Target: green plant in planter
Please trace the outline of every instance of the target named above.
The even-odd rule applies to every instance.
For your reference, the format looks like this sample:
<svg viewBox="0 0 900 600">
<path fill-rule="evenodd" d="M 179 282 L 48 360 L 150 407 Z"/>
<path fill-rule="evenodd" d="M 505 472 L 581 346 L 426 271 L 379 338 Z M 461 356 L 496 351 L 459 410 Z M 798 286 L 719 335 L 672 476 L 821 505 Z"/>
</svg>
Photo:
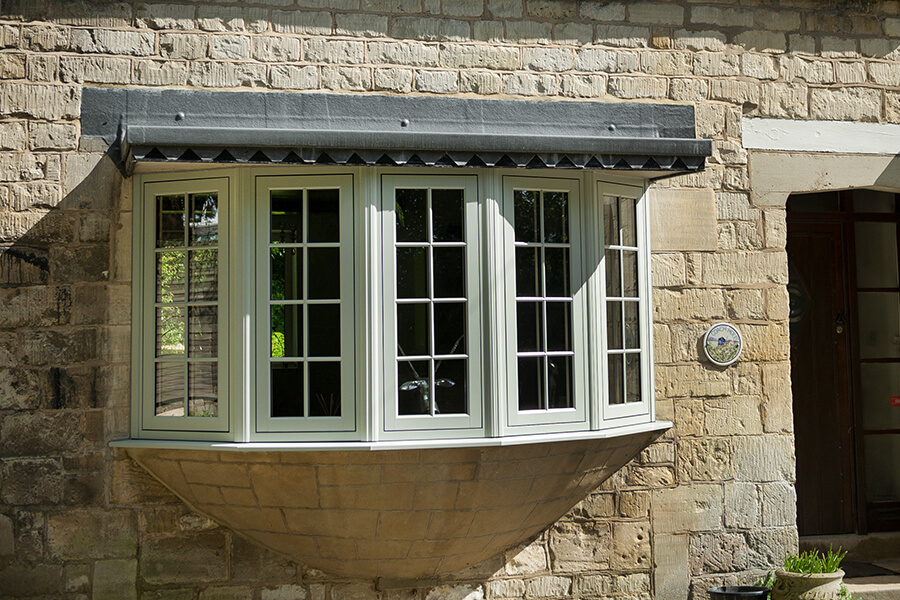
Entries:
<svg viewBox="0 0 900 600">
<path fill-rule="evenodd" d="M 823 554 L 815 550 L 804 552 L 798 555 L 786 555 L 783 569 L 776 570 L 773 577 L 771 573 L 764 583 L 772 589 L 771 600 L 855 600 L 842 582 L 844 573 L 840 568 L 840 563 L 846 555 L 839 547 L 836 552 L 830 547 L 828 552 Z"/>
</svg>

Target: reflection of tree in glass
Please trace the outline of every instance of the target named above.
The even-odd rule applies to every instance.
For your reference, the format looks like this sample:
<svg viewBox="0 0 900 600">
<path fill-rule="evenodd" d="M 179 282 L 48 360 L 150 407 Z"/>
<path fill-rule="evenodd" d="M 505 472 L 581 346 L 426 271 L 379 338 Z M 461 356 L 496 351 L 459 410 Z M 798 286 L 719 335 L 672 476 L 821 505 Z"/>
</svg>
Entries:
<svg viewBox="0 0 900 600">
<path fill-rule="evenodd" d="M 271 256 L 271 299 L 285 299 L 285 248 L 272 248 L 270 252 Z M 284 338 L 285 324 L 283 306 L 275 306 L 271 312 L 271 352 L 273 357 L 285 357 L 285 342 Z"/>
<path fill-rule="evenodd" d="M 185 274 L 184 253 L 180 252 L 162 252 L 157 255 L 157 300 L 161 303 L 170 305 L 160 307 L 159 312 L 158 334 L 159 338 L 157 342 L 162 353 L 169 354 L 179 354 L 184 352 L 184 314 L 181 306 L 171 306 L 172 303 L 181 302 L 185 299 L 183 294 Z"/>
<path fill-rule="evenodd" d="M 191 195 L 192 212 L 190 225 L 191 231 L 191 241 L 195 244 L 200 244 L 215 243 L 218 236 L 218 219 L 217 196 L 212 194 Z"/>
</svg>

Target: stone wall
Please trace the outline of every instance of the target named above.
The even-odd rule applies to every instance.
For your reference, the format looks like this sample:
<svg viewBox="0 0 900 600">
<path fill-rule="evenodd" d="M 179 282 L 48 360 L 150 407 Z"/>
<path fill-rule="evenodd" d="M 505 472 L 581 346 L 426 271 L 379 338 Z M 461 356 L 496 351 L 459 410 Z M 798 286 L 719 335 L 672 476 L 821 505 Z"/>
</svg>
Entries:
<svg viewBox="0 0 900 600">
<path fill-rule="evenodd" d="M 4 0 L 0 13 L 0 560 L 0 598 L 192 600 L 410 600 L 580 597 L 651 598 L 701 598 L 712 583 L 751 581 L 796 544 L 788 348 L 784 209 L 751 205 L 747 153 L 741 148 L 741 116 L 900 122 L 900 3 L 890 0 L 857 7 L 853 3 L 728 1 L 606 2 L 583 0 L 316 0 L 136 2 L 92 0 Z M 197 515 L 106 442 L 129 434 L 130 186 L 99 151 L 79 143 L 80 93 L 84 84 L 439 94 L 693 103 L 699 136 L 714 139 L 714 155 L 703 173 L 661 181 L 653 187 L 661 199 L 683 189 L 706 190 L 713 205 L 716 232 L 654 254 L 656 378 L 659 417 L 676 423 L 671 431 L 535 541 L 438 588 L 376 590 L 373 583 L 335 579 L 271 555 Z M 725 370 L 700 360 L 697 339 L 712 322 L 725 319 L 738 323 L 747 341 L 742 361 Z"/>
</svg>

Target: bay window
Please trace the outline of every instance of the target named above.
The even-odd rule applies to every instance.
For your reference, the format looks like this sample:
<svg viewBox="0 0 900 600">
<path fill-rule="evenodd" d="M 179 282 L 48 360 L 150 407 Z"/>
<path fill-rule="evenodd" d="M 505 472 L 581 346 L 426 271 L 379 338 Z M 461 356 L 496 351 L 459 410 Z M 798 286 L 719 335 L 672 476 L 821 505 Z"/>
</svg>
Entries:
<svg viewBox="0 0 900 600">
<path fill-rule="evenodd" d="M 135 236 L 133 434 L 134 438 L 252 443 L 385 443 L 448 444 L 545 436 L 607 435 L 615 427 L 653 422 L 646 200 L 642 183 L 608 182 L 592 171 L 543 172 L 490 168 L 458 170 L 375 167 L 240 167 L 210 171 L 138 175 L 135 179 Z"/>
</svg>

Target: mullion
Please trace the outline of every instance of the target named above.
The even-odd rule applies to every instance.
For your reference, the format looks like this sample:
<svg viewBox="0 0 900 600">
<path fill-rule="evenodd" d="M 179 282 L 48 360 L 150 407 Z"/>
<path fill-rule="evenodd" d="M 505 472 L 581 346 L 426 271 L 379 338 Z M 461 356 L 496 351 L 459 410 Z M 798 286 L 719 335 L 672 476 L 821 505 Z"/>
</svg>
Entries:
<svg viewBox="0 0 900 600">
<path fill-rule="evenodd" d="M 548 342 L 547 329 L 546 299 L 547 295 L 546 274 L 546 259 L 544 199 L 545 192 L 541 191 L 538 198 L 539 208 L 538 212 L 540 253 L 539 253 L 541 280 L 541 298 L 540 302 L 542 319 L 541 328 L 541 340 L 543 371 L 544 375 L 542 385 L 541 408 L 546 411 L 549 407 L 549 359 L 547 355 Z"/>
<path fill-rule="evenodd" d="M 301 261 L 303 268 L 303 286 L 302 293 L 303 305 L 301 318 L 303 325 L 303 334 L 301 342 L 303 349 L 302 357 L 303 371 L 303 414 L 307 419 L 310 415 L 308 392 L 309 384 L 308 354 L 309 356 L 308 343 L 309 332 L 308 315 L 309 281 L 309 252 L 308 233 L 310 224 L 308 210 L 308 189 L 304 188 L 302 192 L 302 224 L 301 239 L 303 243 L 303 251 Z"/>
</svg>

